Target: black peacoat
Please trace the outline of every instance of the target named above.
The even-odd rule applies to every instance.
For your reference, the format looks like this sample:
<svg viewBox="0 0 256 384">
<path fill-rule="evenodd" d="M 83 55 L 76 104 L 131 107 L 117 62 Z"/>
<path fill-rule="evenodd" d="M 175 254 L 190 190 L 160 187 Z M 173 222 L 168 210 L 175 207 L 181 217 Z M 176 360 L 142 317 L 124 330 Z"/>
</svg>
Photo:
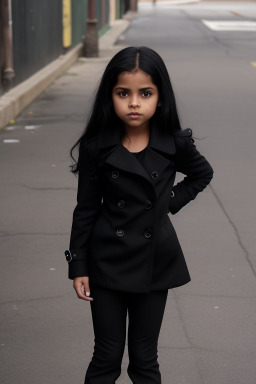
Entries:
<svg viewBox="0 0 256 384">
<path fill-rule="evenodd" d="M 89 282 L 105 287 L 121 291 L 140 292 L 145 293 L 154 290 L 168 289 L 187 284 L 191 279 L 181 247 L 168 213 L 175 214 L 207 186 L 213 176 L 213 169 L 207 160 L 199 152 L 194 143 L 191 130 L 178 131 L 174 134 L 160 132 L 156 124 L 151 124 L 149 141 L 145 155 L 145 168 L 139 160 L 121 144 L 121 131 L 105 132 L 97 137 L 81 143 L 79 153 L 81 165 L 79 175 L 77 197 L 77 204 L 74 210 L 69 250 L 69 279 L 81 276 L 89 276 Z M 185 174 L 184 179 L 174 186 L 176 171 Z"/>
</svg>

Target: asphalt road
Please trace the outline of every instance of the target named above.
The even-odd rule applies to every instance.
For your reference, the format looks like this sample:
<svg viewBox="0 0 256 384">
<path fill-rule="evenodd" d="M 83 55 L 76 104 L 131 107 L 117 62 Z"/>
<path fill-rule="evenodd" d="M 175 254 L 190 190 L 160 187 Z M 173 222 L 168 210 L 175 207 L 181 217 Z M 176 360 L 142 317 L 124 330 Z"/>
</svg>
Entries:
<svg viewBox="0 0 256 384">
<path fill-rule="evenodd" d="M 180 239 L 192 277 L 192 283 L 170 291 L 159 342 L 159 361 L 164 384 L 256 384 L 256 288 L 255 217 L 256 109 L 255 100 L 256 78 L 256 46 L 256 31 L 212 31 L 201 20 L 254 21 L 256 17 L 256 5 L 250 2 L 216 2 L 212 1 L 181 6 L 143 4 L 126 33 L 120 37 L 117 46 L 103 54 L 109 56 L 126 45 L 148 45 L 159 52 L 167 64 L 176 94 L 183 126 L 193 128 L 197 147 L 207 158 L 215 169 L 214 179 L 210 187 L 186 208 L 172 218 Z M 76 179 L 69 172 L 69 149 L 83 129 L 93 90 L 108 60 L 103 57 L 99 59 L 80 60 L 74 65 L 20 115 L 15 122 L 0 133 L 1 184 L 0 189 L 1 213 L 1 255 L 0 259 L 1 287 L 1 384 L 58 384 L 81 383 L 92 355 L 94 338 L 89 304 L 77 299 L 71 281 L 67 279 L 67 267 L 63 252 L 68 246 L 71 219 L 76 197 Z M 130 383 L 126 370 L 128 358 L 126 346 L 119 384 Z M 19 140 L 15 144 L 3 140 Z"/>
</svg>

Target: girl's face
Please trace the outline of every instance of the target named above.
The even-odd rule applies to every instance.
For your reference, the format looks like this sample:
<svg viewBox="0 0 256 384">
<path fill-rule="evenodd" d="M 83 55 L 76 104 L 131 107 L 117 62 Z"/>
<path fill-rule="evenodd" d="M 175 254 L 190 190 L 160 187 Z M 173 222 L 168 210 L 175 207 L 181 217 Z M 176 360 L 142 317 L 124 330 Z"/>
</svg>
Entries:
<svg viewBox="0 0 256 384">
<path fill-rule="evenodd" d="M 159 103 L 159 95 L 157 87 L 152 81 L 151 76 L 140 69 L 138 69 L 131 72 L 123 72 L 118 76 L 118 80 L 112 91 L 112 98 L 115 112 L 118 117 L 123 121 L 125 128 L 147 128 L 149 123 L 149 119 L 153 116 Z"/>
</svg>

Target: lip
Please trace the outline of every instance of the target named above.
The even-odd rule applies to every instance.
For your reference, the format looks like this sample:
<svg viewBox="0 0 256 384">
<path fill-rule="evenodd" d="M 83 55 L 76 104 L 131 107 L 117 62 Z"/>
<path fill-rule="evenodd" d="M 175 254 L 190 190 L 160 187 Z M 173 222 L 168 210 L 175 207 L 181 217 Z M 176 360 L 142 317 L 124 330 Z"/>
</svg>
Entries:
<svg viewBox="0 0 256 384">
<path fill-rule="evenodd" d="M 138 118 L 142 116 L 141 114 L 134 112 L 135 113 L 130 113 L 129 112 L 128 117 L 133 118 Z"/>
</svg>

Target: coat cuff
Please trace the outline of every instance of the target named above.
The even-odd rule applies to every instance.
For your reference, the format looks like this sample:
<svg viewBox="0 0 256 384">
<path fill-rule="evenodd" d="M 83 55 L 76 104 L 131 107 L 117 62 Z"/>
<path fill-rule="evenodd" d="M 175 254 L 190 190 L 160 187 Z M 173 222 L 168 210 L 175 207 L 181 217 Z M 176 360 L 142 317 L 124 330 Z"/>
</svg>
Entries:
<svg viewBox="0 0 256 384">
<path fill-rule="evenodd" d="M 70 252 L 71 256 L 72 254 L 72 259 L 68 264 L 68 275 L 69 279 L 73 279 L 76 277 L 88 276 L 89 274 L 88 262 L 87 253 L 87 249 L 72 249 L 71 247 Z"/>
<path fill-rule="evenodd" d="M 174 195 L 171 195 L 169 202 L 169 211 L 171 214 L 175 214 L 182 208 L 191 200 L 194 198 L 188 197 L 186 198 L 183 193 L 177 189 L 175 185 L 172 190 L 172 193 L 174 193 Z"/>
<path fill-rule="evenodd" d="M 73 260 L 68 264 L 69 268 L 68 273 L 68 277 L 69 279 L 73 279 L 76 277 L 89 276 L 89 270 L 87 260 Z"/>
</svg>

